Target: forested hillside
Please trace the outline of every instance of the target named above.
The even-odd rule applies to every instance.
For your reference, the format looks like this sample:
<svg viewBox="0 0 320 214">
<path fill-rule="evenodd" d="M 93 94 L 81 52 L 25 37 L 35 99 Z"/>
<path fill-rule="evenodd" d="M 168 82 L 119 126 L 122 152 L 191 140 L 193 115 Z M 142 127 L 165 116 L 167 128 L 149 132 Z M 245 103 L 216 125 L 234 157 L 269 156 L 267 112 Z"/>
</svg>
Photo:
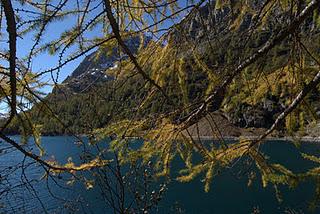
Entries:
<svg viewBox="0 0 320 214">
<path fill-rule="evenodd" d="M 234 65 L 251 55 L 270 38 L 273 33 L 282 30 L 280 25 L 267 21 L 261 31 L 253 32 L 249 29 L 255 27 L 256 21 L 249 11 L 244 11 L 241 20 L 233 20 L 233 12 L 228 8 L 217 9 L 215 4 L 208 4 L 198 9 L 194 9 L 189 16 L 180 23 L 174 26 L 167 36 L 168 43 L 164 44 L 164 40 L 153 42 L 146 35 L 129 37 L 126 41 L 132 51 L 143 64 L 143 68 L 162 86 L 171 99 L 170 103 L 162 100 L 161 95 L 150 95 L 145 91 L 146 83 L 141 76 L 133 74 L 130 78 L 125 71 L 132 68 L 127 56 L 119 50 L 116 44 L 111 43 L 88 55 L 75 71 L 60 85 L 55 86 L 52 93 L 45 98 L 46 104 L 41 103 L 34 106 L 29 113 L 34 123 L 41 125 L 41 134 L 50 135 L 79 133 L 88 133 L 97 128 L 101 128 L 112 122 L 132 118 L 139 119 L 147 117 L 151 118 L 166 112 L 171 108 L 178 109 L 193 103 L 210 93 L 228 73 Z M 220 98 L 223 102 L 223 114 L 227 117 L 229 122 L 241 128 L 268 128 L 273 124 L 276 118 L 292 98 L 292 94 L 296 93 L 314 74 L 313 65 L 308 57 L 296 62 L 296 68 L 289 64 L 297 59 L 291 58 L 295 50 L 290 42 L 293 38 L 289 38 L 267 53 L 265 57 L 255 62 L 236 80 L 232 83 L 230 89 L 222 94 Z M 288 133 L 299 130 L 303 125 L 316 121 L 320 107 L 318 100 L 318 91 L 314 91 L 305 101 L 304 105 L 295 111 L 279 129 Z M 319 53 L 319 31 L 312 19 L 304 23 L 303 31 L 299 33 L 307 35 L 301 43 Z M 182 111 L 172 117 L 173 121 L 179 121 L 188 112 Z M 19 130 L 18 123 L 13 123 L 7 131 L 15 133 Z M 154 98 L 145 100 L 145 96 L 155 96 Z M 46 109 L 46 105 L 51 106 L 50 112 Z M 142 101 L 143 105 L 136 109 Z M 279 12 L 279 19 L 283 18 Z"/>
<path fill-rule="evenodd" d="M 144 104 L 139 111 L 133 109 L 147 96 L 144 89 L 144 81 L 139 75 L 132 78 L 122 76 L 123 70 L 130 69 L 127 57 L 113 44 L 107 45 L 86 57 L 76 70 L 60 85 L 55 86 L 53 92 L 44 99 L 52 109 L 48 113 L 44 104 L 35 105 L 29 115 L 35 123 L 41 125 L 42 134 L 57 134 L 88 133 L 94 129 L 106 126 L 109 122 L 124 119 L 150 117 L 166 112 L 173 105 L 178 109 L 190 103 L 195 103 L 206 94 L 209 94 L 219 80 L 228 74 L 228 69 L 238 62 L 250 55 L 259 47 L 269 39 L 272 32 L 278 30 L 276 24 L 268 23 L 266 29 L 253 34 L 250 31 L 255 21 L 249 14 L 244 14 L 245 18 L 238 23 L 232 22 L 231 12 L 228 8 L 217 10 L 212 3 L 198 9 L 193 11 L 189 17 L 176 25 L 168 35 L 169 43 L 165 45 L 147 41 L 141 46 L 139 37 L 128 38 L 127 42 L 131 47 L 132 51 L 138 55 L 140 61 L 146 60 L 146 56 L 156 58 L 144 66 L 148 71 L 165 89 L 172 100 L 170 104 L 162 101 L 160 97 Z M 247 68 L 241 79 L 233 82 L 230 90 L 221 95 L 221 99 L 225 98 L 223 110 L 232 123 L 240 127 L 246 127 L 268 128 L 283 109 L 292 92 L 299 90 L 299 86 L 294 88 L 289 86 L 302 78 L 301 87 L 307 79 L 303 76 L 312 76 L 314 72 L 308 58 L 302 62 L 306 71 L 297 73 L 294 68 L 285 65 L 290 62 L 290 54 L 295 50 L 285 40 L 281 45 L 268 53 L 266 57 Z M 318 94 L 315 90 L 305 107 L 309 109 L 310 115 L 297 111 L 287 120 L 287 128 L 296 130 L 300 127 L 299 123 L 306 124 L 317 117 L 316 111 L 320 108 L 317 102 Z M 303 34 L 307 34 L 308 41 L 303 41 L 307 47 L 318 51 L 319 32 L 310 20 L 305 23 Z M 16 133 L 18 124 L 13 123 L 8 132 Z M 178 120 L 183 117 L 183 113 L 175 116 L 174 120 Z M 52 117 L 52 113 L 56 115 L 57 120 Z"/>
</svg>

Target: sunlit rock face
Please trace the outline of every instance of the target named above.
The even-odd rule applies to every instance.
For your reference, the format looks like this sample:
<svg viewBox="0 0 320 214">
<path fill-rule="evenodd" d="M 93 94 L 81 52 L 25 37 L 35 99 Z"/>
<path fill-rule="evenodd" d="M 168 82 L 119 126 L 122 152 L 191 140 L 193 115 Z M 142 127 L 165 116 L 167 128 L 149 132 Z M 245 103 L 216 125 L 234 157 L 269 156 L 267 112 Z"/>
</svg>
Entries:
<svg viewBox="0 0 320 214">
<path fill-rule="evenodd" d="M 91 87 L 95 86 L 107 81 L 114 80 L 114 77 L 107 75 L 106 71 L 109 69 L 113 69 L 117 68 L 119 61 L 127 59 L 127 55 L 119 52 L 119 47 L 115 47 L 110 50 L 110 48 L 100 49 L 88 55 L 84 59 L 79 65 L 72 73 L 72 74 L 65 79 L 59 87 L 65 91 L 70 91 L 73 93 L 79 93 L 84 92 Z M 137 54 L 139 48 L 142 41 L 140 36 L 135 36 L 125 40 L 126 44 L 134 55 Z M 151 38 L 145 37 L 143 43 L 144 41 L 144 47 L 150 40 Z M 55 88 L 53 92 L 58 92 L 60 88 Z"/>
<path fill-rule="evenodd" d="M 177 43 L 181 43 L 181 41 L 188 41 L 203 42 L 223 37 L 231 33 L 230 29 L 232 22 L 237 16 L 236 11 L 232 11 L 229 7 L 222 7 L 217 10 L 215 1 L 211 1 L 203 6 L 199 8 L 194 8 L 190 14 L 178 24 L 174 28 L 170 36 L 171 41 Z M 248 14 L 244 16 L 239 25 L 238 31 L 243 31 L 249 28 L 252 22 L 252 16 Z M 260 1 L 253 1 L 251 3 L 253 7 L 258 7 Z"/>
</svg>

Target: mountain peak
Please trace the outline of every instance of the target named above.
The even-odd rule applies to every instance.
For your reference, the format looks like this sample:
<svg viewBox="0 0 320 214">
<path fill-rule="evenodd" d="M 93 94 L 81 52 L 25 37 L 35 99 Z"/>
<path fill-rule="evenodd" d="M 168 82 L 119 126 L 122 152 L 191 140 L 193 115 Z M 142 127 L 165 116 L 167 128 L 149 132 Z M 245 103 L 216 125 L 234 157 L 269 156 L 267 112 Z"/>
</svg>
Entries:
<svg viewBox="0 0 320 214">
<path fill-rule="evenodd" d="M 77 93 L 82 92 L 90 87 L 90 86 L 114 79 L 115 78 L 106 74 L 106 70 L 113 69 L 117 67 L 119 61 L 127 59 L 127 55 L 120 52 L 118 46 L 113 47 L 105 48 L 100 48 L 92 53 L 86 56 L 76 69 L 62 82 L 62 86 L 72 91 Z M 141 42 L 141 36 L 137 35 L 125 39 L 125 42 L 131 51 L 134 55 L 138 52 Z M 145 36 L 144 41 L 145 45 L 150 41 L 149 37 Z"/>
</svg>

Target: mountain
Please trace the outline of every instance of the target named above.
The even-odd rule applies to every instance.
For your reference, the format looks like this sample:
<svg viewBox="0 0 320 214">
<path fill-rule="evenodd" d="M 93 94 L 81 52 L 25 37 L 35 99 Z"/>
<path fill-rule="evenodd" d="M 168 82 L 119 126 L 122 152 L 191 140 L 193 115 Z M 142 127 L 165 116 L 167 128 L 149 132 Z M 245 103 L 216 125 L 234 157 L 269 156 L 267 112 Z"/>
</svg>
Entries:
<svg viewBox="0 0 320 214">
<path fill-rule="evenodd" d="M 64 90 L 68 90 L 74 93 L 82 93 L 93 85 L 97 85 L 109 81 L 114 80 L 114 77 L 107 75 L 105 71 L 109 69 L 116 69 L 120 61 L 128 58 L 126 54 L 120 52 L 119 47 L 103 47 L 85 57 L 84 59 L 79 65 L 60 85 Z M 126 45 L 127 45 L 132 53 L 136 55 L 140 46 L 142 41 L 140 36 L 134 36 L 125 40 Z M 146 46 L 150 39 L 149 37 L 145 36 L 143 43 L 143 46 Z M 56 93 L 57 88 L 53 88 L 53 93 Z"/>
<path fill-rule="evenodd" d="M 48 110 L 44 104 L 35 105 L 29 113 L 35 124 L 42 124 L 42 133 L 50 135 L 78 133 L 87 133 L 97 128 L 103 127 L 110 123 L 126 119 L 156 118 L 169 110 L 183 108 L 191 103 L 196 103 L 208 94 L 218 84 L 241 62 L 258 50 L 270 39 L 273 34 L 280 31 L 282 27 L 280 23 L 266 22 L 260 31 L 251 31 L 255 24 L 255 17 L 248 12 L 238 21 L 239 11 L 233 11 L 229 8 L 215 9 L 215 1 L 211 2 L 202 7 L 193 10 L 190 15 L 177 24 L 167 36 L 167 45 L 156 43 L 147 37 L 143 40 L 145 49 L 139 49 L 142 41 L 139 36 L 129 38 L 125 41 L 139 61 L 144 62 L 143 67 L 150 77 L 162 86 L 173 102 L 169 103 L 159 94 L 149 94 L 145 80 L 139 75 L 132 75 L 133 68 L 125 54 L 119 55 L 119 49 L 115 46 L 100 48 L 86 57 L 67 79 L 50 93 L 45 100 L 52 109 Z M 221 94 L 222 112 L 214 112 L 214 117 L 231 130 L 224 134 L 240 135 L 248 132 L 243 129 L 268 128 L 283 109 L 290 99 L 290 94 L 298 92 L 299 87 L 294 88 L 290 85 L 295 75 L 287 65 L 292 49 L 289 45 L 290 37 L 265 55 L 251 66 L 231 84 L 229 90 Z M 308 35 L 305 44 L 316 51 L 320 50 L 314 41 L 319 41 L 319 30 L 308 20 L 300 34 Z M 310 115 L 302 115 L 302 108 L 291 115 L 289 121 L 285 121 L 282 127 L 290 126 L 294 130 L 298 130 L 301 124 L 312 119 Z M 315 90 L 306 100 L 310 109 L 315 109 L 316 114 L 320 113 L 319 91 Z M 306 58 L 306 65 L 307 76 L 312 76 L 312 66 Z M 172 121 L 178 121 L 188 113 L 183 111 L 181 114 L 172 116 Z M 20 123 L 15 123 L 9 128 L 9 132 L 17 132 Z M 274 18 L 283 19 L 278 11 L 272 11 Z M 252 1 L 253 7 L 260 8 L 259 1 Z M 120 64 L 124 71 L 119 71 Z M 153 97 L 144 101 L 149 96 Z"/>
<path fill-rule="evenodd" d="M 256 18 L 252 13 L 248 12 L 242 16 L 242 11 L 235 10 L 233 11 L 229 8 L 215 9 L 215 0 L 198 9 L 194 9 L 188 17 L 178 24 L 170 35 L 170 39 L 174 45 L 183 47 L 187 43 L 194 43 L 200 59 L 204 61 L 206 65 L 212 71 L 214 76 L 222 79 L 239 64 L 261 48 L 266 43 L 271 39 L 273 35 L 281 31 L 284 25 L 280 23 L 266 22 L 260 31 L 253 31 L 256 22 Z M 296 86 L 292 90 L 289 81 L 301 81 L 302 86 L 311 79 L 296 80 L 296 74 L 291 73 L 287 65 L 290 61 L 290 55 L 294 49 L 289 43 L 292 38 L 289 37 L 270 51 L 263 57 L 247 69 L 242 76 L 232 83 L 230 90 L 221 95 L 222 105 L 225 114 L 230 122 L 238 127 L 245 128 L 269 128 L 274 122 L 277 116 L 283 111 L 285 107 L 292 98 L 289 91 L 293 94 L 297 92 L 300 88 Z M 301 38 L 308 38 L 301 41 L 309 48 L 317 53 L 320 53 L 320 47 L 313 42 L 319 40 L 320 29 L 316 27 L 314 20 L 312 18 L 307 20 L 303 23 L 302 30 L 298 32 Z M 320 110 L 319 93 L 315 89 L 305 101 L 310 108 L 314 112 L 312 116 L 301 116 L 302 113 L 298 111 L 289 117 L 293 121 L 298 120 L 307 121 L 311 121 L 320 116 Z M 314 64 L 310 58 L 305 58 L 306 76 L 311 76 L 316 72 L 311 70 Z M 284 21 L 287 17 L 275 10 L 270 12 L 274 19 L 289 23 L 290 20 Z M 187 58 L 192 61 L 190 58 L 195 50 L 191 48 L 181 51 L 181 56 Z M 258 11 L 264 1 L 252 1 L 250 5 Z M 261 79 L 257 81 L 256 76 L 263 75 L 264 80 Z M 291 122 L 285 121 L 282 127 L 286 127 Z M 294 129 L 298 128 L 300 122 L 295 122 Z M 275 71 L 279 75 L 280 79 L 274 75 Z M 208 79 L 210 75 L 203 77 Z M 301 107 L 300 111 L 304 108 L 309 107 Z M 250 89 L 242 89 L 246 87 Z"/>
</svg>

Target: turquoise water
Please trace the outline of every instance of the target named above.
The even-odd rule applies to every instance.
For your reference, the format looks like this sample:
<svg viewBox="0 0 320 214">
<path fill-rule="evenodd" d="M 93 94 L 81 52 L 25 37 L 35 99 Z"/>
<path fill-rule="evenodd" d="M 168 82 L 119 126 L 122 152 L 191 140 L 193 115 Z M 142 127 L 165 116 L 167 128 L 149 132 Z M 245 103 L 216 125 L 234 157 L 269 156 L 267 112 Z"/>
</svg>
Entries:
<svg viewBox="0 0 320 214">
<path fill-rule="evenodd" d="M 219 175 L 213 179 L 210 192 L 205 194 L 204 189 L 204 185 L 201 181 L 202 177 L 198 177 L 190 183 L 180 183 L 172 179 L 168 186 L 167 190 L 157 209 L 157 213 L 176 213 L 180 211 L 183 213 L 252 213 L 254 209 L 259 209 L 261 213 L 284 213 L 289 210 L 293 210 L 297 213 L 309 213 L 308 206 L 308 202 L 312 197 L 314 186 L 310 183 L 303 183 L 293 190 L 283 187 L 279 187 L 283 198 L 283 202 L 279 203 L 276 198 L 274 189 L 270 185 L 266 188 L 262 188 L 259 175 L 254 181 L 251 186 L 247 187 L 247 171 L 242 169 L 248 168 L 247 165 L 239 164 L 230 169 L 221 171 Z M 15 187 L 13 193 L 4 194 L 0 194 L 0 204 L 4 207 L 0 208 L 0 213 L 43 213 L 44 208 L 50 213 L 68 213 L 72 211 L 65 209 L 65 201 L 60 199 L 66 199 L 73 203 L 72 209 L 79 210 L 75 213 L 113 213 L 100 196 L 101 194 L 98 188 L 87 190 L 82 183 L 75 183 L 72 187 L 65 185 L 68 175 L 63 175 L 54 182 L 52 179 L 44 180 L 39 180 L 45 171 L 33 164 L 22 173 L 18 168 L 17 170 L 7 168 L 14 163 L 20 163 L 24 160 L 23 156 L 13 150 L 7 149 L 9 145 L 1 142 L 0 171 L 10 173 L 10 181 L 1 180 L 0 187 L 0 193 L 3 192 L 10 184 L 12 186 L 26 177 L 33 184 L 33 188 L 29 186 Z M 302 159 L 299 152 L 305 152 L 319 155 L 320 145 L 309 143 L 302 144 L 299 148 L 290 143 L 282 141 L 267 142 L 262 149 L 269 157 L 297 172 L 303 169 L 312 167 L 314 163 Z M 54 159 L 66 164 L 68 157 L 72 157 L 74 162 L 78 163 L 82 162 L 79 156 L 82 152 L 83 148 L 74 144 L 75 139 L 71 137 L 43 137 L 42 142 L 47 152 L 46 159 Z M 172 169 L 173 177 L 182 166 L 178 159 L 174 161 Z M 86 146 L 86 149 L 93 154 L 97 152 L 96 148 Z M 31 164 L 31 160 L 25 160 L 24 165 Z M 13 138 L 18 140 L 18 136 Z"/>
</svg>

